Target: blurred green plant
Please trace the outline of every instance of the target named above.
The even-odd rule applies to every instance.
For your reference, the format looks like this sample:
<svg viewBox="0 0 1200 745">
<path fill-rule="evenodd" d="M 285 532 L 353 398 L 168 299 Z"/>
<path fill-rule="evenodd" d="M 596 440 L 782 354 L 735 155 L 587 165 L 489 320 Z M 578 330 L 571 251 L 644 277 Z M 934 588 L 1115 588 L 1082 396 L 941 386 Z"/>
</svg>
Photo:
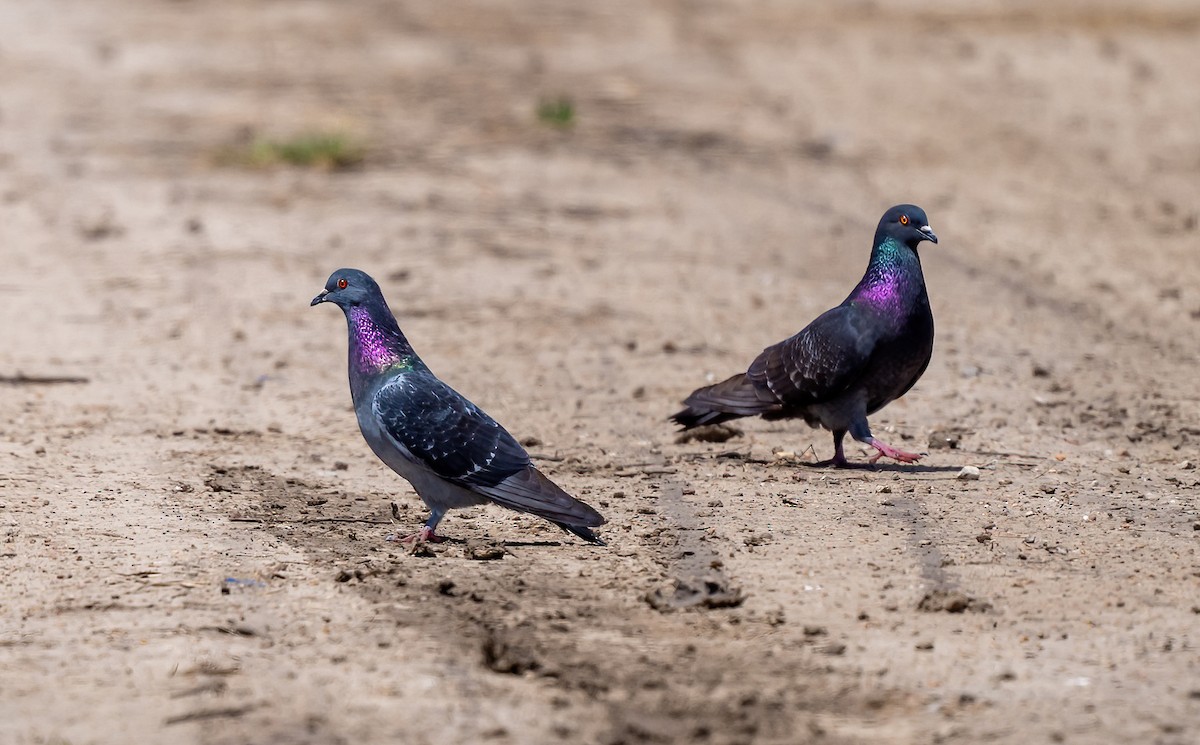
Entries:
<svg viewBox="0 0 1200 745">
<path fill-rule="evenodd" d="M 537 107 L 537 117 L 542 123 L 559 128 L 566 128 L 574 125 L 576 113 L 573 102 L 564 96 L 559 98 L 542 100 Z"/>
<path fill-rule="evenodd" d="M 220 164 L 256 168 L 263 168 L 281 165 L 328 170 L 342 170 L 357 167 L 363 163 L 365 155 L 364 147 L 346 135 L 334 133 L 316 133 L 301 135 L 288 139 L 258 138 L 245 147 L 226 150 L 217 157 Z"/>
</svg>

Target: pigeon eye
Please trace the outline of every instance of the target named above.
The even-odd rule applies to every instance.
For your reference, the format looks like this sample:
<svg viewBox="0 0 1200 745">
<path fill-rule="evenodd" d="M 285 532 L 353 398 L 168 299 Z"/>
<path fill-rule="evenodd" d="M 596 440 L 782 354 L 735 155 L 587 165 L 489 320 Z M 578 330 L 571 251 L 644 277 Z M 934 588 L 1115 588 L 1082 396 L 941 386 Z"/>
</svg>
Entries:
<svg viewBox="0 0 1200 745">
<path fill-rule="evenodd" d="M 339 289 L 345 289 L 348 285 L 348 281 L 344 278 L 340 278 L 336 284 Z M 906 223 L 908 218 L 904 218 Z"/>
<path fill-rule="evenodd" d="M 900 224 L 907 226 L 910 221 L 909 216 L 902 214 L 899 219 Z"/>
</svg>

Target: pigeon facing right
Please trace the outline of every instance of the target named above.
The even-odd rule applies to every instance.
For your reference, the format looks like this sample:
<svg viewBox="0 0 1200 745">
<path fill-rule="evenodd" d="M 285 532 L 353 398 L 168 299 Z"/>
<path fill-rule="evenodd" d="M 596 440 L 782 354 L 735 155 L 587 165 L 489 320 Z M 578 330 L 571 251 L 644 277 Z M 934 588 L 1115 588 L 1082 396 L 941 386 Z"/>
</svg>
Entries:
<svg viewBox="0 0 1200 745">
<path fill-rule="evenodd" d="M 879 451 L 870 460 L 871 464 L 884 456 L 909 464 L 922 456 L 892 447 L 872 436 L 866 417 L 907 392 L 922 375 L 931 359 L 934 335 L 933 320 L 917 247 L 922 241 L 938 242 L 922 208 L 904 203 L 888 209 L 878 223 L 868 268 L 859 283 L 840 305 L 824 313 L 797 334 L 763 351 L 744 373 L 693 392 L 684 402 L 687 407 L 670 417 L 685 429 L 759 414 L 765 419 L 803 418 L 811 427 L 823 426 L 833 432 L 835 456 L 821 465 L 848 466 L 842 445 L 845 434 Z"/>
</svg>

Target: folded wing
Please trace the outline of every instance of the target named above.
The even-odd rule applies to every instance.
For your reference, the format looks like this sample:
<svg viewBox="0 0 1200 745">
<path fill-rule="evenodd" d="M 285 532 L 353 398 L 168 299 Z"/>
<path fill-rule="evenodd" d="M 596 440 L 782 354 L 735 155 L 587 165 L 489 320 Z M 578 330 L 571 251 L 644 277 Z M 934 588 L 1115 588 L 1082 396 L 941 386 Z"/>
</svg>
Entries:
<svg viewBox="0 0 1200 745">
<path fill-rule="evenodd" d="M 790 408 L 807 406 L 835 398 L 855 385 L 861 377 L 865 365 L 873 352 L 878 334 L 872 327 L 871 320 L 851 305 L 843 305 L 827 311 L 794 336 L 764 350 L 749 367 L 745 377 L 759 389 L 769 391 L 783 407 Z"/>
<path fill-rule="evenodd" d="M 606 521 L 594 509 L 567 494 L 534 468 L 527 453 L 513 437 L 491 417 L 431 374 L 422 370 L 397 377 L 379 390 L 374 401 L 374 411 L 389 438 L 432 472 L 449 482 L 484 496 L 504 507 L 536 515 L 557 523 L 568 529 L 601 525 Z"/>
</svg>

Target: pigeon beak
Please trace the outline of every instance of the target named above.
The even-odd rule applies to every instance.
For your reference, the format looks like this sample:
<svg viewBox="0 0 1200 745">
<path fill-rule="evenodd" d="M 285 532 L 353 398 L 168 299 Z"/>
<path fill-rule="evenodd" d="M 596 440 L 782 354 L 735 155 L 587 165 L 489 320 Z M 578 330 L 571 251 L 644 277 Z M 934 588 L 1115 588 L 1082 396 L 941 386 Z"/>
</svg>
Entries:
<svg viewBox="0 0 1200 745">
<path fill-rule="evenodd" d="M 935 244 L 938 244 L 938 238 L 930 226 L 926 225 L 918 229 L 926 237 L 924 238 Z"/>
<path fill-rule="evenodd" d="M 315 297 L 314 297 L 310 304 L 310 307 L 314 306 L 321 303 L 326 302 L 326 297 L 329 293 L 329 290 L 323 290 Z"/>
</svg>

